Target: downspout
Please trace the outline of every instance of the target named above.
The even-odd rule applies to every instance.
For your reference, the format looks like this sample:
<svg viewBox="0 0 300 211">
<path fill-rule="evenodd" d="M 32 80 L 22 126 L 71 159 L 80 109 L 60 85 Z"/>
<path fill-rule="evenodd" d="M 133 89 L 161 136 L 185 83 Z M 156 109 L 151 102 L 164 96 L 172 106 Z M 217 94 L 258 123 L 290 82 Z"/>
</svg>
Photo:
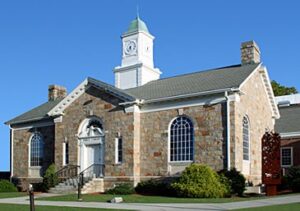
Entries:
<svg viewBox="0 0 300 211">
<path fill-rule="evenodd" d="M 10 131 L 10 180 L 12 183 L 13 171 L 13 148 L 14 132 L 13 128 L 10 126 L 9 125 Z"/>
<path fill-rule="evenodd" d="M 227 170 L 230 170 L 231 167 L 230 162 L 231 159 L 229 158 L 231 157 L 230 154 L 230 101 L 228 95 L 228 91 L 225 91 L 226 105 L 226 122 L 227 128 L 226 126 L 227 132 L 226 131 L 227 139 L 226 137 L 227 143 Z"/>
</svg>

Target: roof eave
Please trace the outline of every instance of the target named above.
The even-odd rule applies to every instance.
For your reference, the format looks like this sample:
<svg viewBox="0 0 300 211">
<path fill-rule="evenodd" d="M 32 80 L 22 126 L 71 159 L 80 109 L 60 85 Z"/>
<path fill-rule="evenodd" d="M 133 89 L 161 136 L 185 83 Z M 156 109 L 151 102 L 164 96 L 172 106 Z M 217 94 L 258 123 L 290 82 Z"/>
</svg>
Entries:
<svg viewBox="0 0 300 211">
<path fill-rule="evenodd" d="M 49 116 L 45 116 L 47 117 L 40 117 L 29 119 L 24 120 L 16 121 L 11 120 L 4 123 L 4 124 L 9 125 L 25 124 L 33 122 L 35 122 L 43 120 L 48 120 L 53 118 Z"/>
<path fill-rule="evenodd" d="M 112 95 L 124 101 L 133 101 L 137 99 L 130 95 L 129 95 L 121 90 L 118 89 L 110 85 L 92 78 L 88 77 L 80 84 L 66 97 L 58 104 L 46 114 L 50 115 L 48 116 L 56 116 L 63 115 L 63 111 L 73 102 L 79 97 L 89 88 L 92 86 L 99 89 L 99 88 Z"/>
<path fill-rule="evenodd" d="M 196 97 L 208 95 L 211 95 L 223 93 L 230 91 L 231 92 L 236 92 L 240 90 L 236 87 L 232 87 L 230 88 L 226 88 L 222 89 L 212 90 L 200 92 L 185 94 L 173 96 L 168 97 L 158 98 L 154 99 L 146 100 L 141 101 L 141 104 L 148 104 L 160 102 L 165 101 L 176 100 L 186 98 Z"/>
</svg>

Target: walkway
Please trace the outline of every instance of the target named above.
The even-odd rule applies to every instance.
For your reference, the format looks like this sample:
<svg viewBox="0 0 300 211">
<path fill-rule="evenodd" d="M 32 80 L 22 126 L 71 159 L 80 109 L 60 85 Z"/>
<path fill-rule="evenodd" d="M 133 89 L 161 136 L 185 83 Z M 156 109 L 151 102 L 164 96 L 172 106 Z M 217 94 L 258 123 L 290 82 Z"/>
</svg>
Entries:
<svg viewBox="0 0 300 211">
<path fill-rule="evenodd" d="M 248 201 L 227 203 L 216 203 L 212 204 L 200 203 L 193 203 L 161 204 L 155 204 L 133 203 L 124 203 L 116 204 L 100 202 L 77 202 L 55 201 L 35 201 L 36 205 L 58 206 L 65 207 L 74 207 L 97 208 L 125 209 L 133 210 L 154 211 L 152 210 L 168 211 L 173 210 L 177 211 L 188 210 L 210 210 L 214 211 L 225 210 L 238 209 L 242 208 L 257 207 L 272 205 L 276 205 L 293 203 L 300 202 L 300 194 L 297 195 L 283 196 L 266 199 Z M 0 203 L 19 204 L 29 204 L 28 197 L 18 197 L 16 198 L 10 198 L 0 199 Z M 56 194 L 41 194 L 35 197 L 53 196 Z"/>
</svg>

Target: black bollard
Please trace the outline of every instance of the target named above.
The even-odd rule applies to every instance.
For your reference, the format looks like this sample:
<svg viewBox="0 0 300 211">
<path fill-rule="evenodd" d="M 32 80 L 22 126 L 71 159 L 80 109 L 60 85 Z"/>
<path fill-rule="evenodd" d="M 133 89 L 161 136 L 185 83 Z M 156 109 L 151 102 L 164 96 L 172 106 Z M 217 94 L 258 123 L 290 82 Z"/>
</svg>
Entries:
<svg viewBox="0 0 300 211">
<path fill-rule="evenodd" d="M 82 201 L 82 197 L 81 190 L 83 182 L 82 184 L 83 181 L 82 180 L 83 175 L 81 174 L 79 174 L 78 181 L 78 201 Z"/>
<path fill-rule="evenodd" d="M 30 211 L 35 211 L 34 197 L 34 193 L 32 185 L 30 183 L 29 187 L 29 191 L 30 205 Z"/>
</svg>

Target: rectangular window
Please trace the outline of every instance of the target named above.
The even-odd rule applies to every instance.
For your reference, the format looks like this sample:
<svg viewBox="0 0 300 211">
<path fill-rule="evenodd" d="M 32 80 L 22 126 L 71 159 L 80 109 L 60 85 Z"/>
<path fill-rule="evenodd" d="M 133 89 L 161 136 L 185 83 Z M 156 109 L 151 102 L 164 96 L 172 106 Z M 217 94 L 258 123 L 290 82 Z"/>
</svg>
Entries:
<svg viewBox="0 0 300 211">
<path fill-rule="evenodd" d="M 281 166 L 286 167 L 292 166 L 293 164 L 293 148 L 291 147 L 282 147 L 281 150 Z"/>
<path fill-rule="evenodd" d="M 123 142 L 122 137 L 119 137 L 115 139 L 115 163 L 122 163 L 123 159 L 123 152 L 122 154 Z"/>
<path fill-rule="evenodd" d="M 64 142 L 63 145 L 63 165 L 68 165 L 69 163 L 69 146 L 68 142 Z"/>
</svg>

